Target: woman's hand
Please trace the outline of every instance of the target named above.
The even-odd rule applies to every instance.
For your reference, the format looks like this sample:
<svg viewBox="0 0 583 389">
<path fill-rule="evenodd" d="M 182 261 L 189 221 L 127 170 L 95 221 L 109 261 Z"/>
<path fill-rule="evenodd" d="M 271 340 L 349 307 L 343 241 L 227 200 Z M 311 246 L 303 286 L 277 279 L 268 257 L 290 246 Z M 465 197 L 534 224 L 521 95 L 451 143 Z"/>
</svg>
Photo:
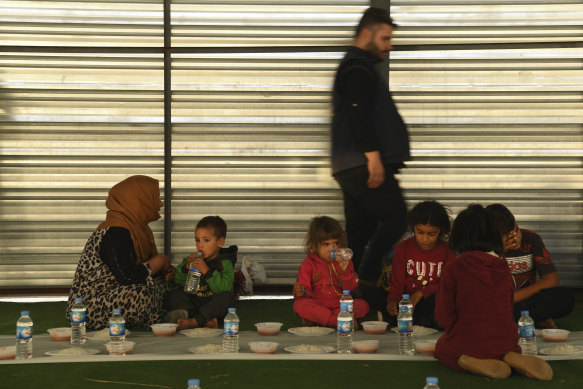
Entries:
<svg viewBox="0 0 583 389">
<path fill-rule="evenodd" d="M 166 272 L 169 268 L 173 267 L 171 265 L 170 259 L 166 256 L 162 254 L 157 254 L 157 255 L 151 258 L 148 262 L 150 264 L 151 272 L 152 275 L 155 275 L 160 272 Z"/>
<path fill-rule="evenodd" d="M 174 266 L 170 266 L 169 269 L 167 269 L 165 276 L 165 280 L 168 282 L 174 280 L 176 270 Z"/>
</svg>

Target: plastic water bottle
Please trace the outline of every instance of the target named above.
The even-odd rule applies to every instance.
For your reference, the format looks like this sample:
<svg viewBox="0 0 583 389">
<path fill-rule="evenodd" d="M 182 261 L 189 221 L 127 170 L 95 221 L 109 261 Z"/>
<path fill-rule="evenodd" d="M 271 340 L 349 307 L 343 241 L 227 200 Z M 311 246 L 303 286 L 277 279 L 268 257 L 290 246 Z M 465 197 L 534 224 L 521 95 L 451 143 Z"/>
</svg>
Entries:
<svg viewBox="0 0 583 389">
<path fill-rule="evenodd" d="M 86 308 L 82 302 L 82 298 L 77 297 L 74 304 L 71 308 L 71 314 L 70 312 L 71 322 L 71 344 L 77 345 L 86 343 Z"/>
<path fill-rule="evenodd" d="M 343 293 L 340 298 L 340 308 L 342 311 L 342 307 L 345 306 L 350 314 L 353 315 L 353 299 L 351 295 L 349 290 L 343 290 Z"/>
<path fill-rule="evenodd" d="M 412 315 L 413 315 L 414 307 L 412 302 L 410 299 L 410 295 L 408 294 L 404 294 L 403 293 L 402 298 L 399 304 L 399 307 L 403 305 L 406 306 L 411 314 Z"/>
<path fill-rule="evenodd" d="M 415 350 L 413 339 L 413 308 L 408 294 L 403 294 L 403 298 L 399 304 L 399 312 L 397 317 L 399 337 L 399 353 L 403 355 L 413 355 Z"/>
<path fill-rule="evenodd" d="M 189 379 L 188 381 L 188 385 L 187 389 L 201 389 L 200 382 L 200 380 L 198 379 Z"/>
<path fill-rule="evenodd" d="M 522 355 L 536 355 L 537 353 L 536 339 L 535 328 L 533 319 L 529 315 L 529 311 L 521 311 L 521 316 L 519 319 L 518 323 L 520 334 L 519 344 L 522 350 Z"/>
<path fill-rule="evenodd" d="M 330 255 L 331 259 L 341 261 L 347 261 L 351 260 L 353 256 L 353 251 L 349 248 L 339 248 L 337 249 L 333 249 L 330 253 Z"/>
<path fill-rule="evenodd" d="M 201 274 L 196 268 L 192 268 L 190 269 L 189 269 L 187 277 L 184 288 L 184 292 L 188 294 L 195 294 L 198 290 L 200 282 Z"/>
<path fill-rule="evenodd" d="M 228 308 L 228 313 L 224 320 L 223 348 L 223 353 L 238 353 L 239 347 L 239 318 L 236 313 L 236 308 Z"/>
<path fill-rule="evenodd" d="M 341 306 L 341 310 L 337 318 L 337 353 L 351 353 L 352 346 L 353 324 L 353 317 L 347 310 L 347 306 Z"/>
<path fill-rule="evenodd" d="M 424 389 L 439 389 L 438 382 L 438 378 L 436 377 L 427 377 L 426 380 L 426 384 L 424 387 Z"/>
<path fill-rule="evenodd" d="M 122 314 L 120 309 L 113 309 L 113 313 L 109 321 L 110 347 L 110 355 L 126 355 L 125 346 L 125 320 Z"/>
<path fill-rule="evenodd" d="M 30 311 L 21 311 L 21 317 L 18 319 L 16 327 L 16 350 L 15 359 L 27 359 L 32 358 L 32 346 L 33 326 L 33 322 L 30 316 Z"/>
</svg>

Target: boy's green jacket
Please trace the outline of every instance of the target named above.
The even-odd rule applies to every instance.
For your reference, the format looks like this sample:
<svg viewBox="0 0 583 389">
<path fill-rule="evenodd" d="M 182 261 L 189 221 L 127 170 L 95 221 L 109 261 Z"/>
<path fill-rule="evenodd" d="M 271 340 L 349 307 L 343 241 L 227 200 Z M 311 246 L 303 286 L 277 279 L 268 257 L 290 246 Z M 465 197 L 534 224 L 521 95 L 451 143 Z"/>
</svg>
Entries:
<svg viewBox="0 0 583 389">
<path fill-rule="evenodd" d="M 227 248 L 221 248 L 218 256 L 214 259 L 206 262 L 209 267 L 209 271 L 205 275 L 201 276 L 199 291 L 204 295 L 200 297 L 205 297 L 210 293 L 203 293 L 210 288 L 214 292 L 209 294 L 219 293 L 225 291 L 233 292 L 234 276 L 234 266 L 237 260 L 237 255 L 238 247 L 234 245 Z M 176 268 L 175 281 L 177 285 L 184 287 L 186 281 L 188 269 L 185 268 L 188 261 L 188 256 L 183 259 L 181 264 Z"/>
</svg>

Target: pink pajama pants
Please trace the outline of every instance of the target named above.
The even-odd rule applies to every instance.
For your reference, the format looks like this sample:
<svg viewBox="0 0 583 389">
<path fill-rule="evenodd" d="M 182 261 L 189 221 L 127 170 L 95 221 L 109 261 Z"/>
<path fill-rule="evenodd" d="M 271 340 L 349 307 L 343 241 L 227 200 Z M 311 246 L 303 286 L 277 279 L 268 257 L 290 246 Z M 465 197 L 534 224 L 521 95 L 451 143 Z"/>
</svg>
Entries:
<svg viewBox="0 0 583 389">
<path fill-rule="evenodd" d="M 322 326 L 336 327 L 337 323 L 337 317 L 340 311 L 339 304 L 339 299 L 326 299 L 300 298 L 296 298 L 293 305 L 294 312 L 304 319 L 317 323 Z M 354 310 L 353 314 L 354 318 L 361 318 L 367 315 L 369 311 L 369 305 L 365 300 L 359 299 L 354 299 L 353 304 Z"/>
</svg>

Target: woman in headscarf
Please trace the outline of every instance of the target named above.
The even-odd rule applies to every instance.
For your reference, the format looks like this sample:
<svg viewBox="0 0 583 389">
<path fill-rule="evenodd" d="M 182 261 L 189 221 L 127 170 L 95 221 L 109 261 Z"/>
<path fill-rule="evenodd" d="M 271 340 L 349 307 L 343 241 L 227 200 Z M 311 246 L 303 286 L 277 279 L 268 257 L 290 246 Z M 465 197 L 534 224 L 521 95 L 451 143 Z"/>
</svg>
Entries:
<svg viewBox="0 0 583 389">
<path fill-rule="evenodd" d="M 76 271 L 69 297 L 66 317 L 70 317 L 70 311 L 76 297 L 81 297 L 87 309 L 87 328 L 92 329 L 105 328 L 114 308 L 121 308 L 127 327 L 147 327 L 160 321 L 163 297 L 168 288 L 168 284 L 174 277 L 175 270 L 167 256 L 158 254 L 152 231 L 147 224 L 160 218 L 159 212 L 163 204 L 160 197 L 158 180 L 145 176 L 138 175 L 129 177 L 112 187 L 106 201 L 107 213 L 105 221 L 101 222 L 87 242 Z"/>
</svg>

